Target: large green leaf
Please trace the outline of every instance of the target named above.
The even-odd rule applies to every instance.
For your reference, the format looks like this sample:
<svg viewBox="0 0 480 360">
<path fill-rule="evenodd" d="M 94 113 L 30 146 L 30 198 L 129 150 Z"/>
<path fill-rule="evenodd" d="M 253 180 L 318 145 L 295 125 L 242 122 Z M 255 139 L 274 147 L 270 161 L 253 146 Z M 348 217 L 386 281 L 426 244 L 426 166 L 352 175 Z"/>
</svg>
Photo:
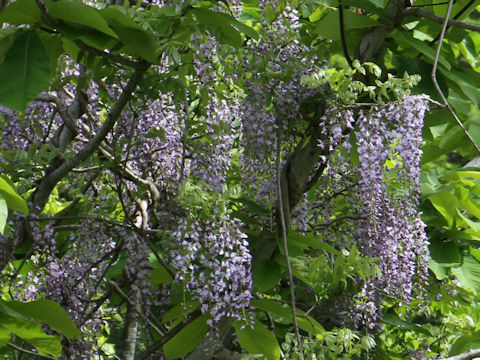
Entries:
<svg viewBox="0 0 480 360">
<path fill-rule="evenodd" d="M 258 40 L 259 36 L 257 32 L 252 28 L 249 26 L 237 20 L 233 17 L 227 14 L 223 13 L 219 13 L 217 14 L 221 16 L 234 27 L 240 32 L 243 33 L 249 37 Z"/>
<path fill-rule="evenodd" d="M 465 353 L 472 349 L 476 349 L 480 348 L 480 333 L 474 333 L 476 334 L 463 335 L 458 338 L 452 345 L 449 352 L 449 356 L 453 356 Z"/>
<path fill-rule="evenodd" d="M 23 111 L 28 103 L 35 98 L 38 94 L 47 89 L 50 81 L 50 59 L 43 45 L 35 31 L 31 30 L 25 32 L 17 37 L 14 43 L 7 53 L 4 60 L 0 65 L 0 103 L 14 110 Z"/>
<path fill-rule="evenodd" d="M 226 23 L 224 16 L 214 11 L 208 9 L 202 8 L 194 8 L 189 10 L 190 14 L 195 16 L 199 23 L 206 25 L 209 30 L 214 29 L 213 33 L 216 37 L 219 32 L 221 35 L 219 40 L 224 42 L 238 49 L 242 44 L 242 38 L 239 32 L 230 24 Z"/>
<path fill-rule="evenodd" d="M 420 40 L 413 37 L 411 33 L 408 33 L 404 31 L 396 30 L 391 34 L 396 43 L 405 48 L 411 47 L 420 53 L 428 58 L 433 62 L 435 58 L 435 50 L 430 46 L 424 42 Z M 443 65 L 447 70 L 451 70 L 451 66 L 449 62 L 441 56 L 439 58 L 439 63 Z"/>
<path fill-rule="evenodd" d="M 4 348 L 8 343 L 11 337 L 11 332 L 7 329 L 3 327 L 0 326 L 0 350 L 3 346 Z"/>
<path fill-rule="evenodd" d="M 117 42 L 117 40 L 105 34 L 85 25 L 73 23 L 62 23 L 57 26 L 60 31 L 64 36 L 63 40 L 67 39 L 72 41 L 79 40 L 83 41 L 86 44 L 100 50 L 109 49 L 113 47 Z M 70 45 L 64 50 L 69 54 L 69 49 Z M 76 59 L 79 61 L 81 59 Z"/>
<path fill-rule="evenodd" d="M 50 68 L 53 77 L 57 74 L 57 65 L 59 56 L 64 53 L 64 49 L 62 45 L 62 37 L 57 34 L 50 34 L 46 32 L 38 32 L 38 35 L 42 42 L 49 56 L 50 60 Z"/>
<path fill-rule="evenodd" d="M 388 312 L 383 315 L 382 320 L 384 323 L 395 326 L 395 327 L 404 329 L 412 331 L 428 336 L 432 336 L 432 335 L 429 330 L 417 324 L 410 322 L 405 321 L 401 319 L 393 312 Z"/>
<path fill-rule="evenodd" d="M 31 344 L 35 347 L 40 355 L 51 355 L 57 358 L 61 356 L 62 350 L 60 339 L 58 337 L 51 335 L 47 335 L 43 330 L 41 325 L 27 319 L 22 316 L 14 316 L 15 314 L 14 310 L 5 311 L 6 306 L 0 306 L 0 326 Z"/>
<path fill-rule="evenodd" d="M 98 12 L 106 21 L 110 26 L 117 26 L 144 31 L 142 27 L 127 15 L 127 13 L 124 7 L 119 5 L 112 5 L 100 10 Z"/>
<path fill-rule="evenodd" d="M 185 356 L 197 347 L 206 334 L 209 328 L 207 324 L 207 317 L 202 316 L 197 318 L 187 325 L 163 346 L 164 353 L 167 359 L 177 359 Z"/>
<path fill-rule="evenodd" d="M 26 215 L 28 214 L 28 208 L 27 204 L 23 198 L 19 196 L 6 180 L 0 176 L 0 192 L 3 197 L 6 201 L 8 208 L 13 209 L 11 210 L 22 212 Z"/>
<path fill-rule="evenodd" d="M 287 235 L 288 240 L 289 244 L 298 246 L 303 248 L 308 247 L 319 250 L 323 250 L 329 252 L 333 254 L 339 254 L 339 251 L 327 243 L 320 240 L 319 237 L 311 233 L 304 235 L 298 233 L 294 231 L 289 231 Z"/>
<path fill-rule="evenodd" d="M 136 56 L 140 56 L 151 62 L 156 62 L 158 50 L 160 46 L 160 42 L 154 38 L 152 34 L 144 29 L 127 15 L 123 7 L 116 5 L 114 6 L 110 6 L 99 11 L 99 14 L 103 17 L 118 36 L 120 40 L 125 46 L 124 50 L 131 55 Z"/>
<path fill-rule="evenodd" d="M 331 12 L 321 19 L 318 26 L 315 28 L 314 33 L 318 34 L 318 37 L 333 40 L 340 40 L 339 19 L 338 10 Z M 367 28 L 378 25 L 378 22 L 370 17 L 363 15 L 347 10 L 344 10 L 344 21 L 346 30 L 351 30 L 356 29 Z"/>
<path fill-rule="evenodd" d="M 259 310 L 266 311 L 287 321 L 292 321 L 292 311 L 289 305 L 280 303 L 272 300 L 264 299 L 256 299 L 251 302 L 253 307 Z M 299 328 L 309 333 L 314 335 L 318 338 L 322 338 L 325 331 L 323 327 L 313 318 L 310 316 L 305 316 L 305 312 L 297 308 L 297 321 Z"/>
<path fill-rule="evenodd" d="M 472 71 L 462 71 L 456 68 L 452 68 L 448 70 L 443 67 L 439 67 L 439 71 L 442 73 L 445 78 L 451 80 L 451 84 L 455 85 L 458 89 L 461 92 L 470 100 L 472 101 L 475 106 L 479 106 L 480 96 L 480 90 L 476 84 L 479 80 L 479 74 Z"/>
<path fill-rule="evenodd" d="M 18 25 L 22 24 L 33 25 L 41 21 L 41 12 L 37 5 L 36 0 L 16 0 L 7 7 L 3 11 L 0 15 L 0 23 L 6 22 L 12 25 Z"/>
<path fill-rule="evenodd" d="M 46 5 L 50 16 L 54 18 L 62 20 L 68 23 L 80 24 L 87 26 L 114 38 L 118 38 L 115 32 L 109 27 L 107 22 L 98 12 L 98 10 L 87 5 L 80 1 L 68 0 L 61 0 L 57 1 L 47 0 Z"/>
<path fill-rule="evenodd" d="M 480 290 L 480 263 L 472 256 L 468 255 L 463 257 L 463 262 L 461 266 L 451 268 L 451 272 L 456 276 L 460 283 L 463 288 L 472 290 L 477 294 Z"/>
<path fill-rule="evenodd" d="M 8 210 L 7 203 L 1 192 L 0 193 L 0 234 L 3 234 L 8 216 Z"/>
<path fill-rule="evenodd" d="M 254 286 L 261 291 L 266 291 L 276 286 L 280 280 L 281 276 L 280 266 L 274 261 L 270 259 L 263 259 L 253 270 L 253 276 Z"/>
<path fill-rule="evenodd" d="M 430 196 L 429 199 L 432 204 L 440 213 L 447 221 L 449 229 L 453 226 L 455 218 L 457 214 L 456 210 L 458 205 L 458 201 L 454 195 L 448 192 L 439 192 Z"/>
<path fill-rule="evenodd" d="M 151 285 L 166 284 L 172 283 L 173 280 L 171 275 L 168 272 L 163 265 L 159 264 L 157 264 L 151 271 L 150 281 Z"/>
<path fill-rule="evenodd" d="M 429 259 L 429 269 L 434 273 L 437 280 L 441 280 L 445 279 L 448 275 L 448 268 L 441 265 L 436 262 L 432 259 Z"/>
<path fill-rule="evenodd" d="M 60 333 L 70 339 L 81 336 L 81 331 L 71 320 L 63 308 L 56 302 L 49 300 L 39 300 L 25 303 L 14 301 L 6 303 L 7 306 L 19 313 L 35 320 L 47 324 L 51 329 Z"/>
<path fill-rule="evenodd" d="M 125 46 L 122 50 L 135 57 L 139 56 L 153 63 L 157 61 L 160 47 L 161 43 L 142 30 L 134 29 L 126 27 L 112 25 L 112 27 L 120 39 L 120 40 Z"/>
<path fill-rule="evenodd" d="M 445 266 L 456 266 L 461 264 L 461 258 L 459 249 L 457 245 L 454 241 L 444 241 L 439 238 L 432 238 L 430 242 L 429 251 L 430 249 L 430 255 L 433 260 L 440 265 Z"/>
<path fill-rule="evenodd" d="M 277 340 L 273 333 L 266 328 L 263 324 L 258 321 L 256 321 L 251 329 L 250 324 L 245 324 L 237 320 L 234 325 L 238 341 L 243 348 L 251 354 L 262 354 L 269 360 L 276 360 L 280 358 L 281 351 Z"/>
<path fill-rule="evenodd" d="M 165 324 L 171 321 L 175 320 L 179 322 L 185 319 L 187 315 L 197 309 L 200 305 L 199 300 L 186 300 L 181 303 L 176 305 L 164 314 L 160 323 Z"/>
</svg>

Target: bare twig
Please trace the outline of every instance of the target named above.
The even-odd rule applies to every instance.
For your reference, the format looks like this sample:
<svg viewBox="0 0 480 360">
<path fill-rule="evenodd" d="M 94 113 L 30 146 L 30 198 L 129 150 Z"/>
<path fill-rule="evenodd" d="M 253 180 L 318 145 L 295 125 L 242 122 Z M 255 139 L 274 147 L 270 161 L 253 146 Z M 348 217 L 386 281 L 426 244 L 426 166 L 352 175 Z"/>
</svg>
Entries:
<svg viewBox="0 0 480 360">
<path fill-rule="evenodd" d="M 296 309 L 295 288 L 293 280 L 293 276 L 292 269 L 289 257 L 287 235 L 287 231 L 285 215 L 283 206 L 284 202 L 282 191 L 281 180 L 280 159 L 281 147 L 280 132 L 281 126 L 277 126 L 277 135 L 276 158 L 276 168 L 277 184 L 279 217 L 280 219 L 280 229 L 283 242 L 284 253 L 289 277 L 290 297 L 290 303 L 292 310 L 293 325 L 294 325 L 296 339 L 298 344 L 301 345 L 301 342 L 297 318 Z"/>
<path fill-rule="evenodd" d="M 480 153 L 480 148 L 475 142 L 461 121 L 458 117 L 453 109 L 448 102 L 439 85 L 436 76 L 439 58 L 445 34 L 452 8 L 453 0 L 449 0 L 449 4 L 440 35 L 438 44 L 433 64 L 431 77 L 435 87 L 443 102 L 450 112 L 462 130 L 465 134 L 476 150 Z"/>
<path fill-rule="evenodd" d="M 36 352 L 25 349 L 18 346 L 10 342 L 8 342 L 8 346 L 16 350 L 27 354 L 32 355 L 43 358 L 48 359 L 56 360 L 57 359 L 49 355 L 41 355 Z"/>
<path fill-rule="evenodd" d="M 201 315 L 200 309 L 197 309 L 191 313 L 186 319 L 176 326 L 171 330 L 163 337 L 158 340 L 149 346 L 135 359 L 137 360 L 145 360 L 150 358 L 150 355 L 157 351 L 159 349 L 167 342 L 177 334 L 186 326 Z"/>
<path fill-rule="evenodd" d="M 341 40 L 343 52 L 346 59 L 351 68 L 353 68 L 353 64 L 349 54 L 346 42 L 345 33 L 344 23 L 343 6 L 341 3 L 341 0 L 339 2 L 338 8 L 339 12 L 339 23 Z"/>
<path fill-rule="evenodd" d="M 471 24 L 465 22 L 447 18 L 443 18 L 432 13 L 428 11 L 418 8 L 409 7 L 403 11 L 403 15 L 408 16 L 413 16 L 421 18 L 426 18 L 435 22 L 442 24 L 445 22 L 445 19 L 448 19 L 447 26 L 453 26 L 465 29 L 476 31 L 480 31 L 480 25 Z"/>
</svg>

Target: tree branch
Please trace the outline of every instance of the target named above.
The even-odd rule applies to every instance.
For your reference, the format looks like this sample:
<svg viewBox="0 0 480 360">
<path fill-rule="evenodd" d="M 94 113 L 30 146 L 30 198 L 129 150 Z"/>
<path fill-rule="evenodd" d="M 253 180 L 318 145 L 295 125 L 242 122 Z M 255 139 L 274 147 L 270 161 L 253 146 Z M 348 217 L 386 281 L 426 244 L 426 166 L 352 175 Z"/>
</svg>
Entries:
<svg viewBox="0 0 480 360">
<path fill-rule="evenodd" d="M 473 349 L 465 353 L 450 357 L 442 359 L 439 360 L 472 360 L 477 357 L 480 356 L 480 349 Z"/>
<path fill-rule="evenodd" d="M 121 360 L 135 360 L 135 352 L 137 340 L 138 327 L 139 323 L 139 315 L 141 310 L 140 297 L 140 289 L 136 289 L 134 292 L 134 300 L 127 303 L 127 313 L 125 321 L 125 334 Z"/>
<path fill-rule="evenodd" d="M 420 18 L 425 18 L 441 24 L 443 24 L 445 20 L 444 18 L 436 15 L 423 9 L 419 8 L 410 7 L 403 10 L 403 16 L 412 16 Z M 480 25 L 475 25 L 452 19 L 448 19 L 447 26 L 453 26 L 474 31 L 480 31 Z"/>
<path fill-rule="evenodd" d="M 278 204 L 280 222 L 279 226 L 283 244 L 284 254 L 286 262 L 289 279 L 290 299 L 290 303 L 292 310 L 292 317 L 295 333 L 297 343 L 301 346 L 301 341 L 300 337 L 296 311 L 296 307 L 295 288 L 291 264 L 290 261 L 288 248 L 287 229 L 287 221 L 285 217 L 284 208 L 283 204 L 286 202 L 282 199 L 285 194 L 282 194 L 281 174 L 280 165 L 281 148 L 280 131 L 281 127 L 278 123 L 277 130 L 276 162 L 276 169 Z"/>
<path fill-rule="evenodd" d="M 433 64 L 431 77 L 435 87 L 443 102 L 450 112 L 460 127 L 479 154 L 480 152 L 480 147 L 476 143 L 454 111 L 448 102 L 439 85 L 436 76 L 439 58 L 445 34 L 452 8 L 453 0 L 449 0 L 449 4 L 448 6 L 447 13 L 443 22 L 442 31 L 441 31 L 437 48 Z"/>
<path fill-rule="evenodd" d="M 79 165 L 89 157 L 98 147 L 114 126 L 124 107 L 131 98 L 134 90 L 140 81 L 148 66 L 141 69 L 136 69 L 134 73 L 127 83 L 122 93 L 110 111 L 105 121 L 95 135 L 85 146 L 82 150 L 73 157 L 66 160 L 57 168 L 48 174 L 43 178 L 32 196 L 32 205 L 38 210 L 43 209 L 48 200 L 49 195 L 58 182 L 64 178 L 70 171 Z"/>
<path fill-rule="evenodd" d="M 8 342 L 8 346 L 16 350 L 27 354 L 32 355 L 43 358 L 55 360 L 56 358 L 53 357 L 48 355 L 40 355 L 39 353 L 22 348 L 10 342 Z"/>
</svg>

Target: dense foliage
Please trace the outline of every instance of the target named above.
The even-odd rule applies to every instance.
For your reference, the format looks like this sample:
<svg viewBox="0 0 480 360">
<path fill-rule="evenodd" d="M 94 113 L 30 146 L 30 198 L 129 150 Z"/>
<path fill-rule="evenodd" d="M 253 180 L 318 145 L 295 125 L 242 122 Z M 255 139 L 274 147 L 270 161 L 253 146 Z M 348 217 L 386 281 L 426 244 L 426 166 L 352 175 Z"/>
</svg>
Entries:
<svg viewBox="0 0 480 360">
<path fill-rule="evenodd" d="M 478 1 L 454 1 L 356 0 L 93 1 L 67 0 L 20 0 L 0 2 L 0 171 L 0 359 L 100 359 L 413 359 L 474 358 L 480 348 L 478 296 L 480 289 L 480 173 L 479 48 Z"/>
</svg>

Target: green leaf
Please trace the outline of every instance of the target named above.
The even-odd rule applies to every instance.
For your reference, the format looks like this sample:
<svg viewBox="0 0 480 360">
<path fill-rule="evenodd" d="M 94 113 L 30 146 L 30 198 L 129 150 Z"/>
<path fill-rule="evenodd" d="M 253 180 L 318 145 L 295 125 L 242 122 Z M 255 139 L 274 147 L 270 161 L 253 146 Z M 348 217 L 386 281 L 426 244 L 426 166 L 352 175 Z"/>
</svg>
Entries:
<svg viewBox="0 0 480 360">
<path fill-rule="evenodd" d="M 438 264 L 444 266 L 456 266 L 461 264 L 461 258 L 459 249 L 457 245 L 454 241 L 444 241 L 439 238 L 432 238 L 429 248 L 431 258 Z"/>
<path fill-rule="evenodd" d="M 253 276 L 254 286 L 261 291 L 266 291 L 272 288 L 277 285 L 280 280 L 281 276 L 280 266 L 274 261 L 270 259 L 263 259 L 253 270 Z"/>
<path fill-rule="evenodd" d="M 393 312 L 388 312 L 383 315 L 382 322 L 386 323 L 387 324 L 392 325 L 398 328 L 404 329 L 416 332 L 430 337 L 433 336 L 428 329 L 424 328 L 420 325 L 402 320 Z"/>
<path fill-rule="evenodd" d="M 65 311 L 59 304 L 54 301 L 48 300 L 39 300 L 25 303 L 13 301 L 5 303 L 6 306 L 25 316 L 48 325 L 53 330 L 57 331 L 69 339 L 81 336 L 82 334 L 80 330 L 73 322 Z"/>
<path fill-rule="evenodd" d="M 400 45 L 405 48 L 411 47 L 420 53 L 425 56 L 433 62 L 435 58 L 435 50 L 430 46 L 424 42 L 413 37 L 412 33 L 398 30 L 394 30 L 391 35 L 396 42 Z M 439 63 L 443 65 L 447 70 L 451 70 L 451 65 L 444 57 L 440 56 L 439 59 Z"/>
<path fill-rule="evenodd" d="M 0 349 L 6 346 L 7 346 L 8 343 L 11 337 L 11 332 L 7 329 L 3 327 L 0 324 Z"/>
<path fill-rule="evenodd" d="M 47 89 L 50 81 L 50 59 L 42 43 L 38 37 L 35 31 L 31 30 L 24 33 L 17 37 L 14 43 L 7 53 L 4 61 L 0 65 L 0 82 L 2 85 L 0 88 L 0 103 L 14 110 L 23 111 L 28 103 L 35 98 L 38 94 Z"/>
<path fill-rule="evenodd" d="M 50 16 L 57 19 L 60 19 L 68 23 L 79 24 L 87 26 L 114 38 L 119 38 L 116 34 L 108 25 L 107 21 L 99 14 L 98 10 L 91 7 L 79 1 L 69 0 L 57 0 L 59 1 L 46 0 L 46 6 Z"/>
<path fill-rule="evenodd" d="M 32 26 L 41 21 L 41 10 L 39 9 L 35 0 L 16 0 L 3 10 L 3 11 L 0 15 L 0 23 L 4 22 L 8 23 L 12 25 L 19 25 L 23 24 L 32 25 Z"/>
<path fill-rule="evenodd" d="M 252 329 L 249 324 L 245 324 L 237 320 L 234 325 L 238 341 L 243 348 L 251 354 L 261 354 L 270 360 L 275 360 L 280 359 L 281 350 L 277 340 L 273 333 L 266 328 L 263 324 L 258 321 L 255 322 Z"/>
<path fill-rule="evenodd" d="M 100 50 L 111 49 L 117 42 L 117 40 L 107 35 L 85 25 L 73 23 L 62 23 L 57 26 L 59 30 L 64 36 L 63 40 L 65 45 L 65 39 L 71 40 L 72 42 L 78 39 L 82 41 L 86 44 Z M 71 48 L 71 45 L 66 45 L 69 47 L 65 47 L 65 51 L 68 53 L 69 48 Z M 75 59 L 80 62 L 83 59 L 79 58 Z"/>
<path fill-rule="evenodd" d="M 480 261 L 480 249 L 472 248 L 474 247 L 469 247 L 469 251 L 472 256 L 478 261 Z"/>
<path fill-rule="evenodd" d="M 468 335 L 463 335 L 458 338 L 452 345 L 449 352 L 449 356 L 453 356 L 465 353 L 472 349 L 476 349 L 480 348 L 480 334 L 478 333 Z"/>
<path fill-rule="evenodd" d="M 17 34 L 19 34 L 23 32 L 24 31 L 19 28 L 9 27 L 10 28 L 6 28 L 0 29 L 0 63 L 3 62 L 5 55 L 11 47 L 13 44 L 16 38 Z"/>
<path fill-rule="evenodd" d="M 436 262 L 431 257 L 429 260 L 429 269 L 434 273 L 437 280 L 441 280 L 445 279 L 448 275 L 448 268 L 445 267 L 441 265 Z"/>
<path fill-rule="evenodd" d="M 454 195 L 448 192 L 439 192 L 430 196 L 429 199 L 432 204 L 448 222 L 448 227 L 450 228 L 454 225 L 454 220 L 457 214 L 456 210 L 458 205 L 458 201 Z"/>
<path fill-rule="evenodd" d="M 161 44 L 143 30 L 133 29 L 125 27 L 117 26 L 112 26 L 113 29 L 118 36 L 120 40 L 124 45 L 123 51 L 135 57 L 139 56 L 151 62 L 156 62 L 158 58 L 157 54 Z"/>
<path fill-rule="evenodd" d="M 274 21 L 275 19 L 276 18 L 274 9 L 272 4 L 268 2 L 267 2 L 264 7 L 264 16 L 266 21 L 270 23 Z"/>
<path fill-rule="evenodd" d="M 383 9 L 383 0 L 342 0 L 342 4 L 345 6 L 346 5 L 354 6 L 353 7 L 362 9 L 362 12 L 366 12 L 368 13 L 380 15 L 382 17 L 387 17 L 389 16 L 387 12 Z"/>
<path fill-rule="evenodd" d="M 62 350 L 62 346 L 59 338 L 55 336 L 46 334 L 43 330 L 41 325 L 27 319 L 21 318 L 23 317 L 12 316 L 3 311 L 3 306 L 0 310 L 0 326 L 33 345 L 37 350 L 40 355 L 51 355 L 57 358 L 61 356 Z"/>
<path fill-rule="evenodd" d="M 340 40 L 339 23 L 339 19 L 338 10 L 331 12 L 321 19 L 318 26 L 315 28 L 314 33 L 318 34 L 319 37 L 334 40 Z M 373 26 L 377 26 L 379 23 L 370 17 L 364 15 L 358 14 L 352 11 L 348 10 L 344 10 L 344 19 L 345 27 L 346 31 L 356 29 L 369 28 Z"/>
<path fill-rule="evenodd" d="M 116 26 L 133 29 L 144 31 L 141 25 L 137 23 L 127 15 L 123 6 L 117 5 L 112 5 L 98 11 L 98 12 L 106 21 L 108 25 L 112 26 Z"/>
<path fill-rule="evenodd" d="M 264 299 L 259 300 L 252 300 L 252 305 L 255 309 L 266 311 L 287 321 L 292 321 L 292 312 L 291 307 L 287 304 L 283 304 L 272 300 Z M 305 312 L 297 308 L 297 321 L 299 328 L 309 333 L 314 335 L 319 339 L 321 339 L 325 331 L 321 324 L 316 321 L 315 319 L 310 316 L 304 316 Z"/>
<path fill-rule="evenodd" d="M 150 273 L 150 281 L 151 285 L 166 284 L 172 283 L 173 280 L 171 276 L 165 268 L 165 267 L 160 264 L 158 264 Z"/>
<path fill-rule="evenodd" d="M 444 77 L 452 82 L 460 92 L 464 94 L 467 98 L 471 100 L 475 106 L 479 106 L 480 96 L 480 90 L 476 84 L 479 79 L 479 74 L 472 71 L 468 71 L 466 70 L 462 71 L 456 68 L 452 68 L 448 70 L 442 67 L 439 67 L 439 71 L 443 74 Z"/>
<path fill-rule="evenodd" d="M 8 210 L 7 203 L 3 196 L 1 192 L 0 193 L 0 234 L 4 235 L 4 231 L 6 223 L 8 216 Z"/>
<path fill-rule="evenodd" d="M 202 24 L 207 25 L 209 29 L 213 28 L 219 31 L 222 35 L 220 40 L 236 48 L 240 48 L 242 44 L 242 39 L 240 33 L 234 28 L 229 24 L 225 22 L 225 18 L 217 12 L 208 9 L 202 8 L 194 8 L 189 10 L 189 13 L 194 15 L 198 20 Z M 216 35 L 215 31 L 213 35 Z"/>
<path fill-rule="evenodd" d="M 173 320 L 182 320 L 186 318 L 186 316 L 198 308 L 200 304 L 198 300 L 186 300 L 181 303 L 176 305 L 171 309 L 165 313 L 162 319 L 161 324 L 165 324 Z"/>
<path fill-rule="evenodd" d="M 463 262 L 461 266 L 451 268 L 452 274 L 456 276 L 460 283 L 463 288 L 472 290 L 477 294 L 480 290 L 480 264 L 473 256 L 468 255 L 463 257 Z"/>
<path fill-rule="evenodd" d="M 251 27 L 237 20 L 233 17 L 230 15 L 223 13 L 217 13 L 221 16 L 224 17 L 227 22 L 228 22 L 240 32 L 255 40 L 258 40 L 259 36 L 257 32 Z"/>
<path fill-rule="evenodd" d="M 103 17 L 118 36 L 120 40 L 125 46 L 124 50 L 131 55 L 135 56 L 140 56 L 151 62 L 156 62 L 158 49 L 160 48 L 160 42 L 154 38 L 152 34 L 144 29 L 127 15 L 124 8 L 115 4 L 104 9 L 99 10 L 99 14 Z"/>
<path fill-rule="evenodd" d="M 457 214 L 465 223 L 473 232 L 475 234 L 480 235 L 480 222 L 476 222 L 471 220 L 467 217 L 464 215 L 457 209 Z"/>
<path fill-rule="evenodd" d="M 289 244 L 299 246 L 304 248 L 309 247 L 313 249 L 322 250 L 335 254 L 339 254 L 339 251 L 327 243 L 320 241 L 318 237 L 311 233 L 304 235 L 298 233 L 294 231 L 289 231 L 287 235 L 288 240 Z"/>
<path fill-rule="evenodd" d="M 54 34 L 50 34 L 46 32 L 38 31 L 37 34 L 42 42 L 47 52 L 50 59 L 50 67 L 53 78 L 57 73 L 57 65 L 59 56 L 65 52 L 62 45 L 62 39 L 60 35 Z"/>
<path fill-rule="evenodd" d="M 163 350 L 165 355 L 168 360 L 180 358 L 185 356 L 197 347 L 208 331 L 207 318 L 206 316 L 200 316 L 187 325 L 163 346 Z"/>
<path fill-rule="evenodd" d="M 246 206 L 248 210 L 254 214 L 261 216 L 270 216 L 271 212 L 270 210 L 262 206 L 256 202 L 252 200 L 245 198 L 240 197 L 240 198 L 231 199 L 242 204 Z"/>
<path fill-rule="evenodd" d="M 23 198 L 19 196 L 6 180 L 0 176 L 0 192 L 7 203 L 8 208 L 12 209 L 12 210 L 21 212 L 28 216 L 28 208 L 27 204 Z"/>
</svg>

